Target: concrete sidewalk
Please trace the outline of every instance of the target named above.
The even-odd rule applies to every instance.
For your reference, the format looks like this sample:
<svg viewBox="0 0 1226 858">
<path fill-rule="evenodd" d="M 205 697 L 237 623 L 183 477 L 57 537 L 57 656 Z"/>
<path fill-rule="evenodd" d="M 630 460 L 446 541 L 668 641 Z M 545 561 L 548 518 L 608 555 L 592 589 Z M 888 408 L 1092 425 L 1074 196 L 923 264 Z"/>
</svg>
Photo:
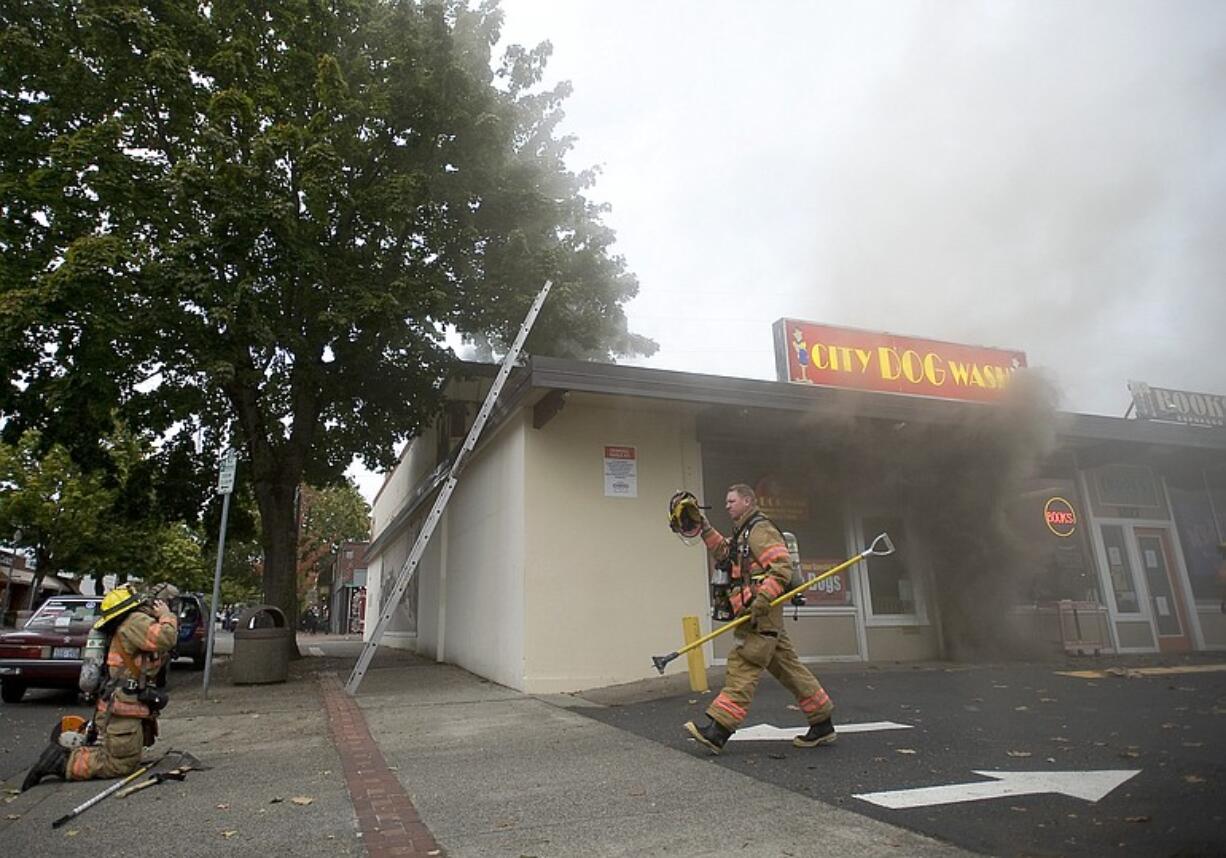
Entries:
<svg viewBox="0 0 1226 858">
<path fill-rule="evenodd" d="M 0 814 L 0 835 L 10 855 L 164 855 L 167 849 L 197 856 L 258 852 L 268 855 L 361 855 L 540 856 L 649 856 L 960 855 L 966 853 L 914 833 L 812 800 L 712 764 L 708 757 L 676 751 L 567 710 L 594 703 L 570 696 L 542 699 L 524 695 L 453 668 L 394 651 L 380 651 L 353 706 L 337 687 L 353 665 L 350 659 L 307 658 L 294 663 L 290 683 L 242 688 L 230 685 L 223 661 L 207 703 L 189 689 L 176 694 L 164 718 L 158 749 L 187 748 L 214 768 L 121 800 L 112 798 L 56 831 L 50 821 L 104 788 L 106 783 L 48 783 L 22 795 L 6 794 Z M 374 742 L 362 750 L 362 730 Z M 392 837 L 403 829 L 413 842 Z"/>
</svg>

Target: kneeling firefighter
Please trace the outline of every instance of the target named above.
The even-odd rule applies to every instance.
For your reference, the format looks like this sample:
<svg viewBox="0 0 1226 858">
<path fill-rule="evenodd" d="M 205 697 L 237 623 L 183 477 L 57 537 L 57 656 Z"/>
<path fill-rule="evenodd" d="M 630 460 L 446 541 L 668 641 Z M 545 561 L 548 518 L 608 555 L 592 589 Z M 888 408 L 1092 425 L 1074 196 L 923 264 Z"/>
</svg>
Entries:
<svg viewBox="0 0 1226 858">
<path fill-rule="evenodd" d="M 748 612 L 753 619 L 733 631 L 738 644 L 727 655 L 725 686 L 707 709 L 708 723 L 700 727 L 691 721 L 684 725 L 689 735 L 717 755 L 746 717 L 763 670 L 769 671 L 796 699 L 810 726 L 808 732 L 793 739 L 794 746 L 805 748 L 831 743 L 837 737 L 831 718 L 834 705 L 816 678 L 800 661 L 783 627 L 783 604 L 772 606 L 770 602 L 794 588 L 791 554 L 780 531 L 757 507 L 755 492 L 746 484 L 735 484 L 727 491 L 725 507 L 736 528 L 731 541 L 711 526 L 692 495 L 678 492 L 670 502 L 670 526 L 686 541 L 699 535 L 715 563 L 711 579 L 713 619 L 726 621 Z"/>
<path fill-rule="evenodd" d="M 63 740 L 50 743 L 22 783 L 23 791 L 39 783 L 44 776 L 55 775 L 68 781 L 123 777 L 139 768 L 143 748 L 153 745 L 157 735 L 157 714 L 167 704 L 169 696 L 155 687 L 155 679 L 178 638 L 178 622 L 165 601 L 178 594 L 170 585 L 159 585 L 152 593 L 141 595 L 125 584 L 108 592 L 102 601 L 101 615 L 87 644 L 87 663 L 82 672 L 82 692 L 98 695 L 95 712 L 83 744 L 70 751 Z M 90 664 L 88 653 L 93 647 L 106 653 L 104 664 Z"/>
</svg>

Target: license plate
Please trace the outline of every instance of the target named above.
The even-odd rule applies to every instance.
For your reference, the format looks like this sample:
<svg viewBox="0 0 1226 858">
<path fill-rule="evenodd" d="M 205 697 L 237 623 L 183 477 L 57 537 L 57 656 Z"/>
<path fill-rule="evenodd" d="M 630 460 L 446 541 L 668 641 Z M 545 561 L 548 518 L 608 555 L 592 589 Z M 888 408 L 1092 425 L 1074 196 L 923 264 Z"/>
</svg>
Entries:
<svg viewBox="0 0 1226 858">
<path fill-rule="evenodd" d="M 76 659 L 80 657 L 80 649 L 77 647 L 54 647 L 52 655 L 53 659 Z"/>
</svg>

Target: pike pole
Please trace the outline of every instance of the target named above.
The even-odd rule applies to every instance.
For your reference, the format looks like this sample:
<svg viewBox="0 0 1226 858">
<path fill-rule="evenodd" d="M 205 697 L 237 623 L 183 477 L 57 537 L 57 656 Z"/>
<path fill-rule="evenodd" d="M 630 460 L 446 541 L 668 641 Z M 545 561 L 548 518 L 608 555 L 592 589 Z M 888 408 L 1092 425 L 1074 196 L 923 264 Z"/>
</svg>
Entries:
<svg viewBox="0 0 1226 858">
<path fill-rule="evenodd" d="M 825 579 L 838 573 L 871 556 L 884 556 L 892 554 L 896 548 L 886 533 L 881 533 L 872 542 L 868 548 L 790 591 L 783 594 L 771 601 L 771 607 L 780 605 Z M 678 657 L 735 628 L 749 621 L 751 614 L 745 613 L 725 625 L 666 655 L 652 657 L 653 664 L 659 674 L 663 674 L 666 665 Z"/>
</svg>

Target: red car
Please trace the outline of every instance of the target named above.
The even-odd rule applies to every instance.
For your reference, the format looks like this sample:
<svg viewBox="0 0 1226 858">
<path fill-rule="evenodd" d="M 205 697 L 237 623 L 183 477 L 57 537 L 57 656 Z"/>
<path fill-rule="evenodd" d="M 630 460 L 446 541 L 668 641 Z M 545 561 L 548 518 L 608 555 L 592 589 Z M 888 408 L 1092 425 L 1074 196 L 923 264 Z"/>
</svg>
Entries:
<svg viewBox="0 0 1226 858">
<path fill-rule="evenodd" d="M 28 688 L 52 688 L 77 689 L 82 662 L 82 652 L 87 637 L 100 613 L 101 597 L 73 595 L 51 597 L 40 607 L 21 630 L 0 635 L 0 698 L 6 703 L 19 703 Z"/>
</svg>

